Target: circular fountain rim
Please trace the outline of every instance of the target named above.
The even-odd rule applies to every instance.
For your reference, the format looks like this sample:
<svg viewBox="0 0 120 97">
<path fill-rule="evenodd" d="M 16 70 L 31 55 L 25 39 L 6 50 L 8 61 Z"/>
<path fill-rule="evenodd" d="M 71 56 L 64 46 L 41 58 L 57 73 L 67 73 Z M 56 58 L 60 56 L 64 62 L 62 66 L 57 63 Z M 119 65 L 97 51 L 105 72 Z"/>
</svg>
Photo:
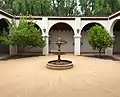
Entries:
<svg viewBox="0 0 120 97">
<path fill-rule="evenodd" d="M 67 64 L 72 63 L 72 61 L 66 60 L 60 60 L 60 62 L 67 62 L 69 63 Z M 52 61 L 48 61 L 48 63 L 52 63 L 53 64 L 52 62 L 58 62 L 58 60 L 50 60 Z M 58 65 L 60 64 L 56 64 L 54 65 Z"/>
<path fill-rule="evenodd" d="M 59 70 L 64 70 L 73 68 L 73 64 L 72 61 L 66 60 L 62 60 L 59 62 L 67 62 L 67 64 L 61 64 L 63 65 L 59 64 L 55 64 L 51 62 L 58 62 L 58 60 L 51 60 L 53 61 L 48 61 L 46 66 L 48 69 Z"/>
</svg>

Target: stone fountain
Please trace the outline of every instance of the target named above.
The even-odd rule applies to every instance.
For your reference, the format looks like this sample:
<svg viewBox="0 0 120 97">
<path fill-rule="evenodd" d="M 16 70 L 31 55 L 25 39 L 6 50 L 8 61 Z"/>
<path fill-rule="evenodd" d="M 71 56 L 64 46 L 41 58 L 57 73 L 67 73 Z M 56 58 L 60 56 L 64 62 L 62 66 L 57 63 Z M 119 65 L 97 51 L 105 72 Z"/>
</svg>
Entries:
<svg viewBox="0 0 120 97">
<path fill-rule="evenodd" d="M 67 42 L 60 39 L 60 36 L 57 41 L 54 43 L 58 46 L 58 50 L 53 52 L 55 53 L 53 54 L 58 55 L 58 59 L 56 60 L 49 61 L 46 66 L 47 68 L 51 69 L 60 70 L 69 69 L 73 67 L 72 61 L 66 60 L 61 60 L 61 55 L 64 55 L 66 53 L 62 51 L 61 50 L 61 46 L 62 44 L 66 44 Z"/>
</svg>

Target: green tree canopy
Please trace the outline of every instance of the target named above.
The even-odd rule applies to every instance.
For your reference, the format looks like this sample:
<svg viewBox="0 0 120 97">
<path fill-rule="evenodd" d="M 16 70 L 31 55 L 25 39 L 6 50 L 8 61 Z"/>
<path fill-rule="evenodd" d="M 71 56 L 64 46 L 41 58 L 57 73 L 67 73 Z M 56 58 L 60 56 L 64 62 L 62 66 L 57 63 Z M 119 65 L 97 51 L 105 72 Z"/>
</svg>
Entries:
<svg viewBox="0 0 120 97">
<path fill-rule="evenodd" d="M 12 45 L 14 46 L 18 45 L 22 45 L 34 47 L 38 47 L 43 48 L 45 45 L 45 40 L 43 40 L 42 33 L 40 33 L 40 30 L 36 28 L 34 24 L 32 23 L 28 24 L 27 19 L 25 17 L 21 17 L 19 21 L 19 25 L 17 26 L 14 22 L 11 24 L 10 25 L 10 31 L 8 35 L 1 35 L 0 37 L 1 43 L 8 45 Z M 30 22 L 32 22 L 31 20 Z"/>
<path fill-rule="evenodd" d="M 85 16 L 107 16 L 120 10 L 120 0 L 0 0 L 0 8 L 12 14 L 16 15 L 20 15 L 21 12 L 23 15 L 27 15 L 29 14 L 33 15 L 50 16 L 80 16 L 78 15 Z"/>
<path fill-rule="evenodd" d="M 115 40 L 111 37 L 106 29 L 101 27 L 102 26 L 95 25 L 97 26 L 93 26 L 90 30 L 86 31 L 88 32 L 88 36 L 89 44 L 91 45 L 94 50 L 98 50 L 99 51 L 99 55 L 100 55 L 102 50 L 104 50 L 108 47 L 111 47 L 113 45 L 114 41 Z"/>
</svg>

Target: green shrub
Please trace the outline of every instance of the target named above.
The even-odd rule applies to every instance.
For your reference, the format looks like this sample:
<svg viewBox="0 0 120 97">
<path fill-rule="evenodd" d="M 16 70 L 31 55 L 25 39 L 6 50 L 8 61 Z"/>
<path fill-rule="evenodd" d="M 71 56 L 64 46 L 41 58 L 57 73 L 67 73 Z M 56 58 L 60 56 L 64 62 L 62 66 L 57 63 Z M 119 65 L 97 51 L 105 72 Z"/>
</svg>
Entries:
<svg viewBox="0 0 120 97">
<path fill-rule="evenodd" d="M 21 16 L 19 21 L 19 25 L 17 26 L 15 22 L 11 22 L 13 23 L 9 25 L 9 31 L 10 31 L 8 35 L 1 35 L 0 38 L 0 42 L 7 45 L 14 45 L 12 46 L 21 45 L 25 45 L 33 47 L 38 47 L 42 48 L 46 45 L 45 41 L 42 36 L 42 32 L 40 32 L 40 30 L 36 28 L 34 24 L 32 23 L 28 24 L 27 19 L 25 17 Z M 32 22 L 32 20 L 29 21 Z"/>
<path fill-rule="evenodd" d="M 94 26 L 89 30 L 87 31 L 88 33 L 88 39 L 89 43 L 92 47 L 94 50 L 98 50 L 99 54 L 100 55 L 101 55 L 101 51 L 106 49 L 107 47 L 111 47 L 113 45 L 114 41 L 113 37 L 111 37 L 106 29 L 101 27 L 101 26 L 96 25 Z"/>
</svg>

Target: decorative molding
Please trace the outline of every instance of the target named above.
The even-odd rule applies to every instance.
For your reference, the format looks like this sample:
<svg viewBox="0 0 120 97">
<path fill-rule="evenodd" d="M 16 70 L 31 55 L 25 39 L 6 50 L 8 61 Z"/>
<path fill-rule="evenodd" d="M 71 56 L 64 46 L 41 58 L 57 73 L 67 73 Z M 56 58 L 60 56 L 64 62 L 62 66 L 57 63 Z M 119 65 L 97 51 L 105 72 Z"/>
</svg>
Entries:
<svg viewBox="0 0 120 97">
<path fill-rule="evenodd" d="M 117 13 L 116 13 L 109 17 L 109 21 L 110 20 L 118 16 L 120 16 L 120 11 Z"/>
<path fill-rule="evenodd" d="M 0 10 L 0 14 L 4 15 L 5 16 L 10 18 L 14 18 L 14 16 L 2 10 Z"/>
<path fill-rule="evenodd" d="M 108 20 L 108 17 L 81 17 L 81 20 Z"/>
<path fill-rule="evenodd" d="M 57 18 L 53 17 L 55 18 L 48 18 L 48 20 L 75 20 L 75 18 L 64 18 L 66 17 L 62 18 Z"/>
<path fill-rule="evenodd" d="M 83 36 L 79 35 L 74 35 L 74 38 L 81 38 Z"/>
</svg>

